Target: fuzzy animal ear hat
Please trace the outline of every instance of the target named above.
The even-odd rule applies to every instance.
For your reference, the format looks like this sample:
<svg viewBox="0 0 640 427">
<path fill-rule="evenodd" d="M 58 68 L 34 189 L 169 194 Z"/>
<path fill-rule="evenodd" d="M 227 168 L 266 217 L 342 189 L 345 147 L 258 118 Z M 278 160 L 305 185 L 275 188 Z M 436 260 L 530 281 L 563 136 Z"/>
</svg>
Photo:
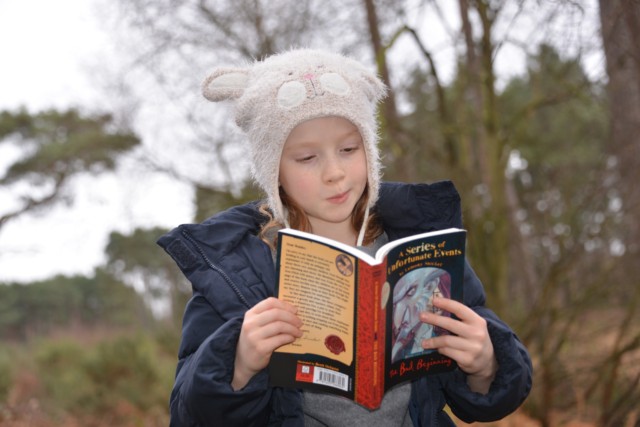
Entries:
<svg viewBox="0 0 640 427">
<path fill-rule="evenodd" d="M 376 117 L 377 103 L 386 95 L 386 88 L 379 78 L 358 62 L 342 55 L 318 50 L 298 49 L 271 56 L 246 67 L 224 68 L 215 69 L 203 82 L 203 95 L 211 101 L 235 100 L 235 119 L 237 124 L 249 137 L 253 177 L 267 195 L 267 202 L 276 219 L 288 225 L 287 216 L 279 196 L 279 165 L 284 143 L 290 133 L 298 124 L 311 119 L 329 116 L 344 117 L 357 126 L 362 137 L 367 160 L 369 193 L 368 208 L 374 205 L 378 196 L 381 172 L 378 147 L 378 129 Z M 367 225 L 365 219 L 361 235 Z"/>
</svg>

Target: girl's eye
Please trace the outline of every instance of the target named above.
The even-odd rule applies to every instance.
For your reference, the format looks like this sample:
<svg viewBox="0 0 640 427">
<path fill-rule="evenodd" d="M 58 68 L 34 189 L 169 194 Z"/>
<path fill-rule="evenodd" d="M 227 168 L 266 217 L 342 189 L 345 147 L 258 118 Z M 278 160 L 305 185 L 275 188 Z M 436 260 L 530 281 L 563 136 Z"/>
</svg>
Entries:
<svg viewBox="0 0 640 427">
<path fill-rule="evenodd" d="M 309 156 L 305 156 L 297 158 L 296 161 L 301 163 L 305 163 L 310 161 L 316 156 L 312 155 L 307 155 Z"/>
<path fill-rule="evenodd" d="M 357 151 L 359 148 L 359 146 L 350 146 L 342 149 L 343 152 L 347 153 L 351 153 Z"/>
</svg>

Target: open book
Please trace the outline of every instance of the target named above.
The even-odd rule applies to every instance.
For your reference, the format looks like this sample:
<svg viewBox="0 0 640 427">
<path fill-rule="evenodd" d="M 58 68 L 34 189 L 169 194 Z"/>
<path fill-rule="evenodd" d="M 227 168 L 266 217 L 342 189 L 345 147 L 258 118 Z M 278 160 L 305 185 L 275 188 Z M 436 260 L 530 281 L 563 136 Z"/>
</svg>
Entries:
<svg viewBox="0 0 640 427">
<path fill-rule="evenodd" d="M 370 410 L 379 407 L 385 392 L 396 384 L 427 374 L 444 372 L 455 368 L 455 361 L 432 350 L 426 351 L 420 347 L 421 340 L 448 332 L 419 321 L 419 312 L 436 309 L 431 303 L 434 295 L 462 301 L 466 231 L 452 228 L 408 237 L 390 242 L 380 248 L 374 257 L 360 250 L 330 239 L 290 229 L 280 230 L 277 258 L 277 297 L 298 306 L 298 315 L 303 322 L 303 336 L 292 343 L 281 347 L 273 353 L 269 367 L 271 385 L 334 393 L 351 399 Z"/>
</svg>

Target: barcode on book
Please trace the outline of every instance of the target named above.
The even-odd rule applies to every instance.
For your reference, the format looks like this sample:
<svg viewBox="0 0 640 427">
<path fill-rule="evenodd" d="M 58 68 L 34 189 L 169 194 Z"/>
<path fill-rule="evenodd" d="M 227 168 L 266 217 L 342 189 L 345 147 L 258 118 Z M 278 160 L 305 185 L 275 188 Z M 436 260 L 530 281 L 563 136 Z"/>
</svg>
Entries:
<svg viewBox="0 0 640 427">
<path fill-rule="evenodd" d="M 318 384 L 325 385 L 341 389 L 348 392 L 348 375 L 337 372 L 323 368 L 315 367 L 314 372 L 313 383 Z"/>
</svg>

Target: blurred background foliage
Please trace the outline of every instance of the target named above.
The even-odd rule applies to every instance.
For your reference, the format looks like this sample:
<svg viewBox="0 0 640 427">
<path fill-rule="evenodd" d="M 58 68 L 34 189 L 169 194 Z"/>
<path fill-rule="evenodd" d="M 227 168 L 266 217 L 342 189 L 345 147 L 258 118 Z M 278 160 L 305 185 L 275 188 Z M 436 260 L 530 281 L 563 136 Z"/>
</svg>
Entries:
<svg viewBox="0 0 640 427">
<path fill-rule="evenodd" d="M 420 181 L 453 180 L 461 193 L 471 261 L 486 287 L 489 306 L 509 322 L 531 351 L 535 368 L 534 389 L 521 410 L 498 425 L 560 426 L 565 425 L 640 426 L 640 313 L 639 229 L 640 195 L 636 187 L 640 162 L 640 3 L 632 0 L 601 0 L 596 6 L 599 26 L 588 39 L 578 37 L 589 9 L 582 1 L 506 0 L 408 0 L 282 1 L 130 0 L 117 2 L 110 12 L 119 25 L 113 30 L 129 60 L 126 74 L 112 76 L 123 98 L 122 109 L 98 113 L 80 110 L 29 112 L 24 110 L 0 112 L 0 143 L 18 146 L 23 154 L 0 179 L 2 189 L 15 197 L 11 209 L 2 209 L 0 228 L 21 215 L 45 215 L 54 204 L 73 203 L 72 177 L 113 173 L 121 159 L 139 150 L 147 153 L 168 152 L 167 157 L 139 156 L 140 166 L 164 173 L 192 187 L 196 222 L 230 206 L 261 196 L 250 182 L 241 138 L 233 129 L 227 106 L 205 105 L 194 88 L 212 66 L 252 60 L 294 46 L 325 47 L 346 52 L 372 65 L 392 90 L 380 111 L 386 180 Z M 183 308 L 190 295 L 190 285 L 154 241 L 166 231 L 151 224 L 126 235 L 113 231 L 105 248 L 105 262 L 89 276 L 55 277 L 33 283 L 5 283 L 0 288 L 0 425 L 168 425 L 167 402 L 173 378 Z M 162 130 L 143 136 L 137 121 L 157 101 L 139 81 L 148 81 L 174 109 L 173 121 L 153 125 Z M 453 74 L 444 76 L 428 28 L 422 28 L 428 18 L 440 22 L 456 59 Z M 523 74 L 499 76 L 497 63 L 508 47 L 527 57 Z M 603 52 L 607 73 L 593 76 L 586 71 L 584 59 L 595 50 Z"/>
</svg>

